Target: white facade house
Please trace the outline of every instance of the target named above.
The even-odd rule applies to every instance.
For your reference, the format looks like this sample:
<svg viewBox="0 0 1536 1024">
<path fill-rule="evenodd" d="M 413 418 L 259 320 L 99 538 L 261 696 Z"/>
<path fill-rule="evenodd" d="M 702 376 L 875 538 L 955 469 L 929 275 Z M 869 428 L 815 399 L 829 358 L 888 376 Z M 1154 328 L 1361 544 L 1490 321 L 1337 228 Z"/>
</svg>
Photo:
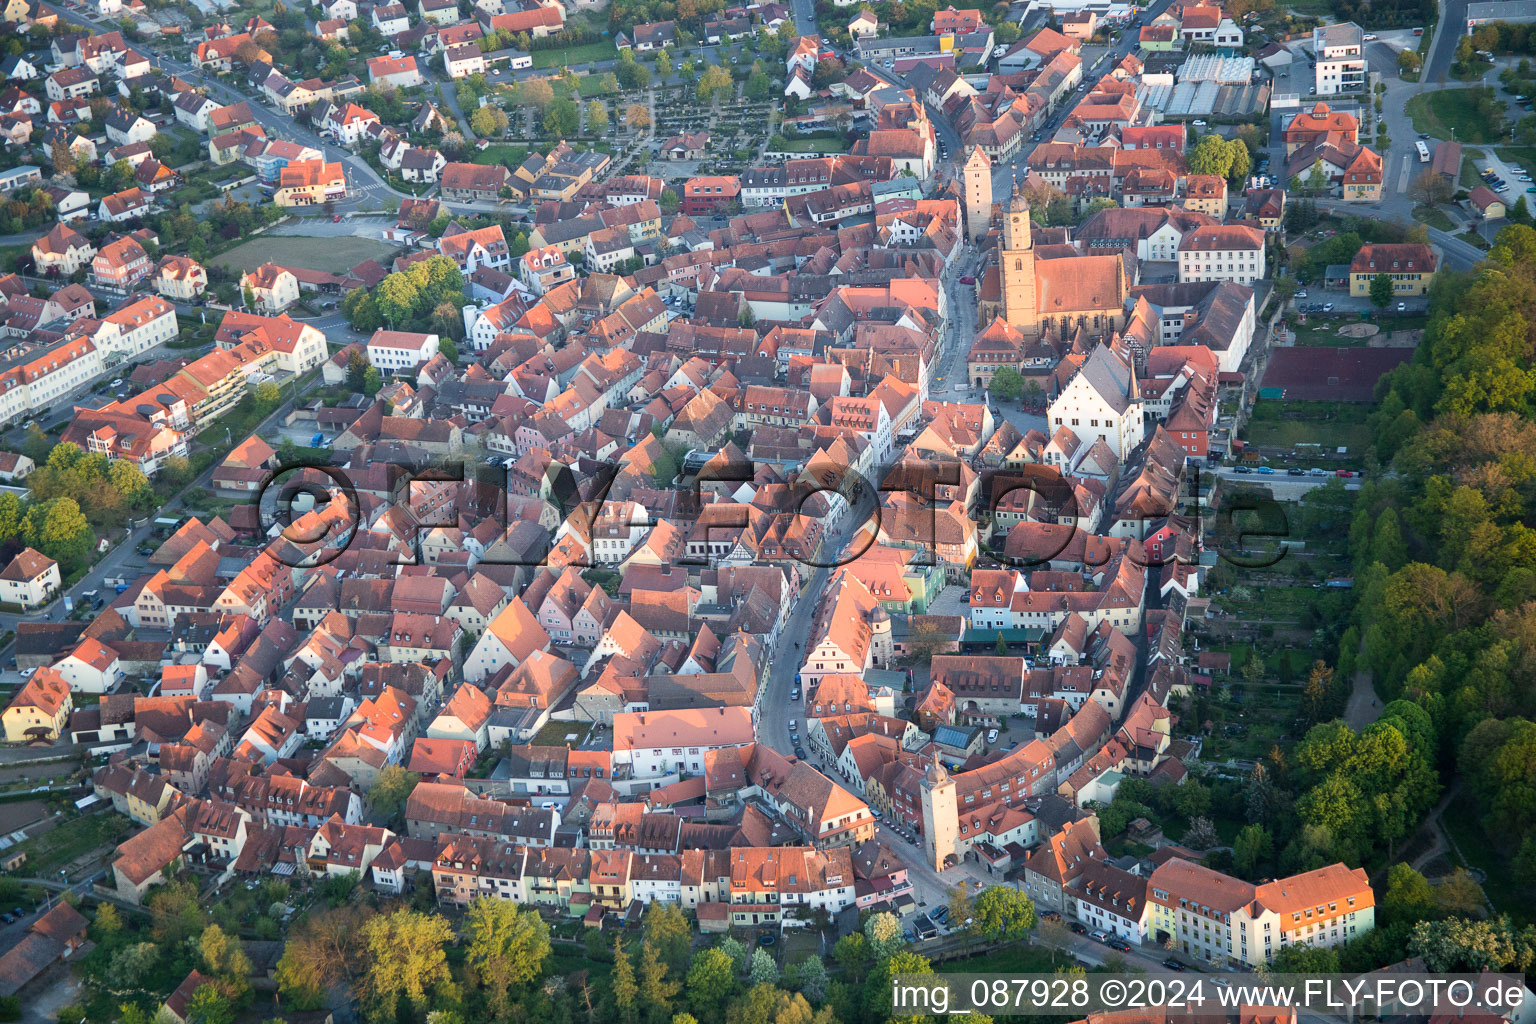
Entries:
<svg viewBox="0 0 1536 1024">
<path fill-rule="evenodd" d="M 369 363 L 383 373 L 414 369 L 431 360 L 438 352 L 439 336 L 435 334 L 379 330 L 370 339 L 366 347 L 366 353 Z"/>
<path fill-rule="evenodd" d="M 1227 281 L 1248 286 L 1266 277 L 1265 235 L 1262 229 L 1240 225 L 1215 225 L 1198 228 L 1184 238 L 1179 247 L 1179 283 L 1213 281 Z"/>
<path fill-rule="evenodd" d="M 1315 94 L 1322 96 L 1362 90 L 1367 85 L 1367 61 L 1363 51 L 1363 32 L 1359 26 L 1351 22 L 1323 26 L 1314 29 L 1313 42 L 1315 58 Z"/>
<path fill-rule="evenodd" d="M 1123 461 L 1128 453 L 1140 444 L 1145 436 L 1143 401 L 1134 367 L 1127 358 L 1108 345 L 1100 344 L 1089 356 L 1081 368 L 1051 403 L 1048 410 L 1048 421 L 1052 433 L 1065 430 L 1073 434 L 1084 450 L 1101 439 L 1119 461 Z"/>
</svg>

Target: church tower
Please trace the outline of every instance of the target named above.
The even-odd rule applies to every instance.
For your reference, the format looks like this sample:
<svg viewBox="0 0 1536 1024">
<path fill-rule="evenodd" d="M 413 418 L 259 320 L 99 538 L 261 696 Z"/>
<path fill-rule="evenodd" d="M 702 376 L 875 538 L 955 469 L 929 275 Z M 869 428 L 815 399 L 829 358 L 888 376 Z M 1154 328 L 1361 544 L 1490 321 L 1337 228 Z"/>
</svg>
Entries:
<svg viewBox="0 0 1536 1024">
<path fill-rule="evenodd" d="M 989 229 L 992 215 L 992 176 L 991 162 L 983 150 L 977 145 L 963 167 L 965 206 L 968 236 L 973 242 L 983 238 Z"/>
<path fill-rule="evenodd" d="M 1028 338 L 1037 337 L 1039 316 L 1037 287 L 1035 277 L 1035 256 L 1032 239 L 1029 207 L 1016 182 L 1004 218 L 1001 250 L 999 254 L 1005 320 Z"/>
<path fill-rule="evenodd" d="M 936 752 L 920 786 L 920 792 L 924 850 L 931 867 L 942 872 L 952 858 L 958 862 L 958 811 L 956 784 L 948 772 L 939 762 Z"/>
</svg>

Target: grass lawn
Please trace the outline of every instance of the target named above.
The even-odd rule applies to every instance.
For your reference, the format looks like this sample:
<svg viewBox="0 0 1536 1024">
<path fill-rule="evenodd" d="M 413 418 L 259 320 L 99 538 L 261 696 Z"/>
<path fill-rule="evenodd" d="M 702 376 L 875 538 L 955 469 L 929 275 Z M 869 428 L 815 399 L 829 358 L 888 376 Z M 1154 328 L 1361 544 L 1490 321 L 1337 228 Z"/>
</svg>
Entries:
<svg viewBox="0 0 1536 1024">
<path fill-rule="evenodd" d="M 1284 5 L 1287 10 L 1303 17 L 1319 17 L 1328 18 L 1332 17 L 1333 9 L 1330 0 L 1292 0 Z"/>
<path fill-rule="evenodd" d="M 243 243 L 218 257 L 216 261 L 233 270 L 248 271 L 270 261 L 307 269 L 341 272 L 370 258 L 380 257 L 395 251 L 396 247 L 378 240 L 346 235 L 331 237 L 281 236 L 267 235 Z"/>
<path fill-rule="evenodd" d="M 1520 147 L 1504 146 L 1497 149 L 1497 155 L 1506 162 L 1518 164 L 1526 170 L 1536 176 L 1536 147 Z"/>
<path fill-rule="evenodd" d="M 15 270 L 17 261 L 22 255 L 30 252 L 30 245 L 16 245 L 0 247 L 0 270 L 11 273 Z"/>
<path fill-rule="evenodd" d="M 948 961 L 934 968 L 936 972 L 961 974 L 974 973 L 1051 973 L 1054 969 L 1048 951 L 1021 943 L 995 950 L 972 957 Z"/>
<path fill-rule="evenodd" d="M 1337 328 L 1341 324 L 1330 320 L 1314 320 L 1307 323 L 1294 325 L 1293 329 L 1299 346 L 1351 347 L 1359 344 L 1359 340 L 1339 334 Z"/>
<path fill-rule="evenodd" d="M 1442 211 L 1437 208 L 1421 206 L 1416 206 L 1413 210 L 1413 215 L 1415 219 L 1431 227 L 1444 231 L 1453 231 L 1455 226 L 1449 217 Z"/>
<path fill-rule="evenodd" d="M 560 721 L 554 721 L 548 723 L 541 729 L 532 742 L 539 745 L 564 746 L 573 735 L 577 743 L 586 736 L 588 729 L 585 724 Z"/>
<path fill-rule="evenodd" d="M 499 164 L 512 168 L 519 166 L 527 159 L 528 151 L 527 147 L 519 147 L 507 145 L 491 145 L 484 150 L 476 153 L 473 158 L 473 163 L 486 165 Z"/>
<path fill-rule="evenodd" d="M 1475 231 L 1469 230 L 1455 236 L 1461 239 L 1476 247 L 1486 251 L 1490 248 L 1488 241 Z"/>
<path fill-rule="evenodd" d="M 1438 139 L 1452 139 L 1464 143 L 1489 143 L 1499 141 L 1489 130 L 1485 121 L 1479 118 L 1471 101 L 1475 89 L 1443 89 L 1421 93 L 1411 98 L 1406 105 L 1406 111 L 1412 119 L 1415 132 L 1426 132 Z"/>
<path fill-rule="evenodd" d="M 1497 912 L 1510 914 L 1517 926 L 1529 923 L 1536 919 L 1536 903 L 1522 895 L 1514 880 L 1510 862 L 1493 844 L 1486 841 L 1479 805 L 1473 799 L 1454 800 L 1442 815 L 1442 826 L 1454 837 L 1468 867 L 1485 871 L 1484 891 Z"/>
<path fill-rule="evenodd" d="M 51 876 L 72 861 L 100 848 L 104 854 L 118 843 L 132 827 L 126 818 L 108 812 L 88 815 L 65 822 L 49 832 L 18 845 L 17 849 L 27 852 L 28 858 L 23 870 L 39 876 Z"/>
<path fill-rule="evenodd" d="M 578 77 L 578 91 L 583 98 L 589 99 L 612 94 L 615 91 L 603 87 L 603 75 L 583 75 Z"/>
<path fill-rule="evenodd" d="M 1370 441 L 1365 419 L 1370 410 L 1370 406 L 1338 403 L 1265 401 L 1260 403 L 1247 428 L 1247 441 L 1262 446 L 1292 447 L 1304 442 L 1316 442 L 1324 430 L 1331 446 L 1347 446 L 1353 451 L 1360 449 Z"/>
<path fill-rule="evenodd" d="M 1482 150 L 1464 150 L 1461 172 L 1460 185 L 1462 189 L 1470 190 L 1485 183 L 1475 162 L 1485 159 Z"/>
<path fill-rule="evenodd" d="M 537 69 L 558 67 L 617 58 L 617 48 L 611 40 L 601 40 L 596 42 L 562 49 L 536 50 L 532 53 L 533 67 Z"/>
</svg>

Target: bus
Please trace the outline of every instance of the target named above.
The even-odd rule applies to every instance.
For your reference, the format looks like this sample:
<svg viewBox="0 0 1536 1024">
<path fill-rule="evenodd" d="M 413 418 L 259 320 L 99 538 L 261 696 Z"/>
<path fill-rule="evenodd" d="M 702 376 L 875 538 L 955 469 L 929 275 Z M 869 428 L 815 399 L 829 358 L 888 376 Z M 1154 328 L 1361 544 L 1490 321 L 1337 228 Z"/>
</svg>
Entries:
<svg viewBox="0 0 1536 1024">
<path fill-rule="evenodd" d="M 1429 162 L 1431 158 L 1429 149 L 1424 141 L 1421 140 L 1415 143 L 1419 159 L 1421 163 L 1425 163 Z"/>
</svg>

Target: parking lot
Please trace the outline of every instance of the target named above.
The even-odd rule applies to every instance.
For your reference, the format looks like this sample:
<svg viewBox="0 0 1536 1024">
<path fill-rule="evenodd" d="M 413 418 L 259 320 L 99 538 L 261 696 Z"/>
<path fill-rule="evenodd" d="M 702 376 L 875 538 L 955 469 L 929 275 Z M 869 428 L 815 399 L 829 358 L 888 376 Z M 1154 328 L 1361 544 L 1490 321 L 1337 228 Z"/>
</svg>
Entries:
<svg viewBox="0 0 1536 1024">
<path fill-rule="evenodd" d="M 1487 184 L 1508 206 L 1512 206 L 1519 197 L 1528 193 L 1536 198 L 1536 187 L 1532 181 L 1532 176 L 1520 166 L 1501 160 L 1491 148 L 1484 150 L 1485 157 L 1476 163 Z M 1536 199 L 1528 199 L 1528 204 Z"/>
</svg>

